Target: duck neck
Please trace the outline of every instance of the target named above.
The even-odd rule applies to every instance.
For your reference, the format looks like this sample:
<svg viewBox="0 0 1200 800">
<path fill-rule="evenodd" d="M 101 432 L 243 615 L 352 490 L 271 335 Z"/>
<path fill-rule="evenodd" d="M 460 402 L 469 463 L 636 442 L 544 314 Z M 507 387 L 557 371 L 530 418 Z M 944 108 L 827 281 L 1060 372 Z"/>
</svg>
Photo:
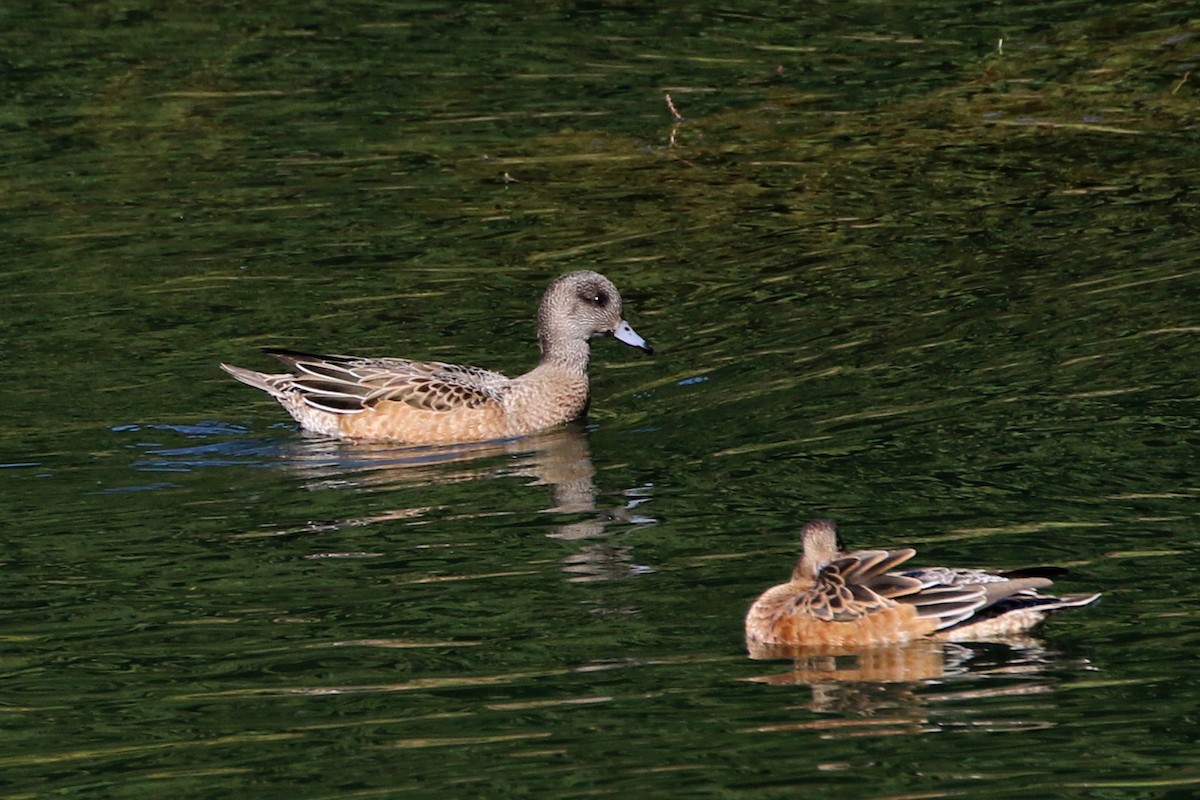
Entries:
<svg viewBox="0 0 1200 800">
<path fill-rule="evenodd" d="M 590 357 L 590 343 L 585 339 L 561 339 L 553 340 L 548 336 L 542 334 L 539 338 L 542 354 L 541 365 L 551 365 L 575 374 L 586 375 Z"/>
</svg>

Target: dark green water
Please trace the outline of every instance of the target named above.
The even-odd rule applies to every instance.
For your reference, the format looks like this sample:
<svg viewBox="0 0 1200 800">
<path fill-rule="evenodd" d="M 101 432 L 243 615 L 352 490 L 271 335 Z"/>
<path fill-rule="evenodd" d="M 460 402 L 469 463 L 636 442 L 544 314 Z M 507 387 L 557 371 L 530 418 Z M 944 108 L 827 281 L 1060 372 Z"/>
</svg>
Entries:
<svg viewBox="0 0 1200 800">
<path fill-rule="evenodd" d="M 613 4 L 250 4 L 9 4 L 0 10 L 0 286 L 0 362 L 8 376 L 0 414 L 0 797 L 572 797 L 589 796 L 1185 798 L 1196 792 L 1200 427 L 1199 25 L 1187 4 L 967 4 L 697 5 L 680 12 Z M 519 373 L 536 359 L 532 310 L 550 277 L 575 268 L 601 268 L 623 289 L 628 320 L 660 349 L 652 359 L 607 341 L 596 343 L 589 423 L 510 444 L 450 452 L 345 445 L 301 436 L 278 407 L 218 371 L 219 360 L 263 367 L 262 345 L 448 359 Z M 789 573 L 800 523 L 813 516 L 835 516 L 852 546 L 917 545 L 922 564 L 1072 566 L 1066 591 L 1105 591 L 1100 605 L 1056 617 L 1031 641 L 896 653 L 839 679 L 744 655 L 740 620 L 752 597 Z M 665 92 L 685 118 L 673 126 Z"/>
</svg>

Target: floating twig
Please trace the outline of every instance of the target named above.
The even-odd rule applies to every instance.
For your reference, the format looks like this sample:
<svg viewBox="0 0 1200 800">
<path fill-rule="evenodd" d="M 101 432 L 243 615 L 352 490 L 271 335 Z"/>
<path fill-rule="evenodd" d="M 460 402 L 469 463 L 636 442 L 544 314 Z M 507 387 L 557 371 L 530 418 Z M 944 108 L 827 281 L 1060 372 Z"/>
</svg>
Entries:
<svg viewBox="0 0 1200 800">
<path fill-rule="evenodd" d="M 1183 74 L 1183 75 L 1175 84 L 1170 93 L 1171 96 L 1175 95 L 1189 79 L 1191 72 L 1190 70 Z"/>
<path fill-rule="evenodd" d="M 668 145 L 669 148 L 674 147 L 676 141 L 676 137 L 679 125 L 684 119 L 675 106 L 669 93 L 665 93 L 664 97 L 669 110 L 673 118 L 673 125 L 670 133 Z"/>
<path fill-rule="evenodd" d="M 672 114 L 673 118 L 676 123 L 683 121 L 684 117 L 679 112 L 673 102 L 669 93 L 665 93 L 664 97 L 669 110 Z"/>
</svg>

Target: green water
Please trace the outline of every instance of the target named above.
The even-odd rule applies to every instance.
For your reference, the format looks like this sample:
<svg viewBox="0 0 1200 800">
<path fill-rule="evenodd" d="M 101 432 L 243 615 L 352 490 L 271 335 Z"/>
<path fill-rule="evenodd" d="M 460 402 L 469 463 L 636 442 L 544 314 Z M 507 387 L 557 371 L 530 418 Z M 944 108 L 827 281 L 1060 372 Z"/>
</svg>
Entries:
<svg viewBox="0 0 1200 800">
<path fill-rule="evenodd" d="M 1 9 L 0 360 L 8 379 L 0 411 L 0 797 L 572 797 L 589 796 L 1186 798 L 1196 792 L 1197 502 L 1200 462 L 1199 26 L 1187 4 L 747 4 L 658 11 L 627 4 L 204 4 L 10 4 Z M 519 373 L 536 360 L 533 308 L 551 277 L 578 268 L 600 268 L 623 289 L 627 319 L 659 349 L 652 359 L 605 340 L 595 344 L 589 422 L 516 442 L 447 451 L 346 445 L 302 436 L 277 406 L 217 370 L 220 360 L 265 368 L 258 346 L 439 358 Z M 745 657 L 740 620 L 753 596 L 789 573 L 799 526 L 814 515 L 838 518 L 851 546 L 916 545 L 920 563 L 1071 566 L 1065 591 L 1104 591 L 1100 605 L 1054 617 L 1035 640 L 898 653 L 838 677 Z"/>
</svg>

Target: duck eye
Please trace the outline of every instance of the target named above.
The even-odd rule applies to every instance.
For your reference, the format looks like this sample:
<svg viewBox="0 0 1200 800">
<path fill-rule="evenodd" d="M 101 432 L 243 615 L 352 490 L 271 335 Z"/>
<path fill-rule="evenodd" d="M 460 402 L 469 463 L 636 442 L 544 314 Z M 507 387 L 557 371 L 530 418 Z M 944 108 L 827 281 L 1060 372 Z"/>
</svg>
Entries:
<svg viewBox="0 0 1200 800">
<path fill-rule="evenodd" d="M 603 307 L 607 305 L 609 300 L 608 295 L 604 292 L 598 292 L 589 299 L 596 307 Z"/>
</svg>

